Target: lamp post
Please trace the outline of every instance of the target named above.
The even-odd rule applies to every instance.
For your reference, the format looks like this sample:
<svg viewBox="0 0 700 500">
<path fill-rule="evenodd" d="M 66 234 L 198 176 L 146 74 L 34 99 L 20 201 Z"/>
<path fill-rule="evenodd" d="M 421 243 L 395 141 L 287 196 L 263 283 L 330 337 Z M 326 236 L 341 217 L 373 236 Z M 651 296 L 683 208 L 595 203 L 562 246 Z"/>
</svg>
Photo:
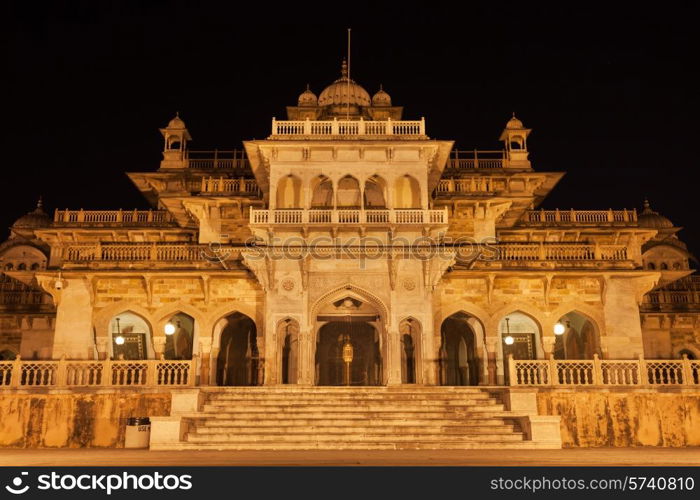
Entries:
<svg viewBox="0 0 700 500">
<path fill-rule="evenodd" d="M 514 339 L 511 335 L 510 333 L 509 322 L 509 316 L 505 318 L 506 323 L 507 335 L 504 339 L 504 343 L 509 346 L 514 344 Z"/>
<path fill-rule="evenodd" d="M 122 336 L 120 328 L 120 319 L 118 316 L 116 319 L 115 317 L 116 325 L 116 332 L 113 332 L 117 334 L 114 338 L 114 343 L 118 346 L 120 346 L 120 350 L 121 350 L 121 346 L 123 346 L 125 342 L 125 338 Z M 115 354 L 117 353 L 113 353 L 114 357 L 118 359 L 118 355 Z"/>
</svg>

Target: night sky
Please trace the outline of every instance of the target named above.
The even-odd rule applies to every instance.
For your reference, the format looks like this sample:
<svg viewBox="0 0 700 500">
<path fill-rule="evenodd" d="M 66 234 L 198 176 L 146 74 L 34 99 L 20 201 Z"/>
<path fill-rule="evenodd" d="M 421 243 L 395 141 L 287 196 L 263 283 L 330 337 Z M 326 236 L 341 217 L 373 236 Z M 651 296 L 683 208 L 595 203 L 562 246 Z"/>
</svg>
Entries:
<svg viewBox="0 0 700 500">
<path fill-rule="evenodd" d="M 425 116 L 430 137 L 455 140 L 460 149 L 498 149 L 498 136 L 513 111 L 533 131 L 528 142 L 535 170 L 569 172 L 542 206 L 580 209 L 639 208 L 647 195 L 654 208 L 686 228 L 680 235 L 696 253 L 700 253 L 700 220 L 695 209 L 699 195 L 694 175 L 699 166 L 698 43 L 692 2 L 645 9 L 640 2 L 623 7 L 565 2 L 544 6 L 529 2 L 483 8 L 464 2 L 460 11 L 412 9 L 409 4 L 365 4 L 361 2 L 327 2 L 319 6 L 299 1 L 278 12 L 273 2 L 263 4 L 260 11 L 242 10 L 236 2 L 93 2 L 7 3 L 2 8 L 4 101 L 2 105 L 3 141 L 3 194 L 0 227 L 6 228 L 43 196 L 46 208 L 124 209 L 148 207 L 123 172 L 157 170 L 163 141 L 158 131 L 178 110 L 194 138 L 190 149 L 240 149 L 242 140 L 267 137 L 272 117 L 285 118 L 284 106 L 293 104 L 308 82 L 316 94 L 339 76 L 340 62 L 346 51 L 346 27 L 353 28 L 352 76 L 373 95 L 381 82 L 408 120 Z M 345 17 L 338 9 L 345 6 L 350 10 Z"/>
</svg>

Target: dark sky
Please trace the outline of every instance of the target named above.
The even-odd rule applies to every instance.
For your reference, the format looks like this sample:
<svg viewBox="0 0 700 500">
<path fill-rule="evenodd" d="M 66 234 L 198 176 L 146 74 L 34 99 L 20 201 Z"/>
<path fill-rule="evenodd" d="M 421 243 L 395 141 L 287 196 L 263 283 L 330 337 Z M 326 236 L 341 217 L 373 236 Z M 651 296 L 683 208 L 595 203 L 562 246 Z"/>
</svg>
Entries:
<svg viewBox="0 0 700 500">
<path fill-rule="evenodd" d="M 348 26 L 353 28 L 352 75 L 372 94 L 382 82 L 396 104 L 405 106 L 405 118 L 426 118 L 430 137 L 455 140 L 460 149 L 495 149 L 500 131 L 513 110 L 533 132 L 528 143 L 536 171 L 561 170 L 569 172 L 545 203 L 545 208 L 638 208 L 647 195 L 654 207 L 685 229 L 680 235 L 700 253 L 700 220 L 696 219 L 699 111 L 698 100 L 696 18 L 691 3 L 665 3 L 647 11 L 641 2 L 627 5 L 560 2 L 554 5 L 523 1 L 509 6 L 497 1 L 487 8 L 471 2 L 418 10 L 406 4 L 348 2 L 349 15 L 338 12 L 344 2 L 320 4 L 297 2 L 280 11 L 269 1 L 258 10 L 242 10 L 237 2 L 46 2 L 4 3 L 2 16 L 4 81 L 3 126 L 3 195 L 0 228 L 34 207 L 36 197 L 43 194 L 47 208 L 130 208 L 147 206 L 122 172 L 156 170 L 162 144 L 158 130 L 179 110 L 194 138 L 191 149 L 238 149 L 242 140 L 268 136 L 271 117 L 284 118 L 284 106 L 293 104 L 308 81 L 316 94 L 338 76 Z"/>
</svg>

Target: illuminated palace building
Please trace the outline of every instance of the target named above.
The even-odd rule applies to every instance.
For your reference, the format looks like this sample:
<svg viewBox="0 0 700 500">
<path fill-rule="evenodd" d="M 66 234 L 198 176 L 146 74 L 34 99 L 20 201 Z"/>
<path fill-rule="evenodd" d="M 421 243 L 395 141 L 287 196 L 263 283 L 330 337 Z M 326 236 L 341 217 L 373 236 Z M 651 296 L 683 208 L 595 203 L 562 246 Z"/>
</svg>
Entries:
<svg viewBox="0 0 700 500">
<path fill-rule="evenodd" d="M 153 416 L 152 447 L 248 447 L 277 445 L 274 432 L 253 427 L 295 401 L 306 404 L 300 430 L 277 440 L 299 447 L 339 443 L 319 430 L 303 433 L 304 426 L 329 408 L 350 412 L 362 423 L 342 424 L 344 437 L 360 426 L 354 442 L 379 446 L 405 438 L 416 446 L 508 445 L 561 446 L 560 415 L 542 402 L 544 391 L 553 387 L 676 386 L 697 390 L 700 348 L 700 291 L 688 263 L 693 258 L 675 233 L 680 229 L 645 203 L 643 209 L 547 210 L 537 208 L 564 173 L 536 171 L 528 158 L 529 130 L 515 115 L 504 124 L 501 151 L 458 150 L 451 140 L 430 139 L 426 120 L 407 120 L 384 89 L 371 95 L 348 76 L 344 65 L 341 76 L 317 95 L 307 88 L 287 111 L 287 120 L 274 120 L 267 139 L 244 141 L 239 151 L 190 151 L 190 131 L 178 115 L 163 128 L 163 160 L 153 171 L 127 174 L 153 208 L 146 210 L 56 210 L 50 217 L 41 205 L 16 221 L 0 250 L 0 392 L 80 388 L 171 394 L 170 408 Z M 481 424 L 470 431 L 458 426 L 445 438 L 444 426 L 479 410 Z M 382 418 L 413 428 L 383 436 Z M 386 412 L 365 419 L 360 410 Z M 429 418 L 444 422 L 433 432 Z"/>
</svg>

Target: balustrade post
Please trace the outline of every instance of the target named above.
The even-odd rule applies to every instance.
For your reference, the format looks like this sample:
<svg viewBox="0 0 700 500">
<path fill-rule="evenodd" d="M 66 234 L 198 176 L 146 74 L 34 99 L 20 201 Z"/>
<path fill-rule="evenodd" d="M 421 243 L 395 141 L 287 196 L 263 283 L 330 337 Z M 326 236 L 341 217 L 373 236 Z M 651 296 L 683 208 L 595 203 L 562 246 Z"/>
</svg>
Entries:
<svg viewBox="0 0 700 500">
<path fill-rule="evenodd" d="M 555 210 L 555 220 L 556 222 L 560 222 L 561 220 L 560 211 L 557 207 Z"/>
<path fill-rule="evenodd" d="M 639 382 L 639 385 L 649 385 L 649 376 L 646 365 L 646 361 L 641 353 L 638 357 Z"/>
<path fill-rule="evenodd" d="M 112 362 L 108 355 L 102 363 L 102 372 L 101 385 L 108 386 L 112 385 Z"/>
<path fill-rule="evenodd" d="M 477 169 L 479 168 L 478 161 L 478 153 L 476 149 L 474 149 L 474 168 Z"/>
<path fill-rule="evenodd" d="M 202 177 L 201 182 L 201 192 L 207 192 L 206 185 L 206 178 L 204 177 Z"/>
<path fill-rule="evenodd" d="M 596 241 L 594 245 L 594 260 L 602 260 L 602 255 L 599 243 Z"/>
<path fill-rule="evenodd" d="M 276 119 L 274 116 L 272 119 L 272 135 L 277 135 L 277 132 Z"/>
<path fill-rule="evenodd" d="M 602 370 L 602 365 L 598 354 L 596 352 L 593 356 L 593 364 L 592 383 L 595 385 L 602 385 L 603 381 Z"/>
<path fill-rule="evenodd" d="M 67 365 L 64 353 L 58 361 L 57 366 L 56 378 L 55 385 L 58 387 L 65 387 L 67 384 Z"/>
<path fill-rule="evenodd" d="M 549 385 L 559 385 L 559 381 L 557 365 L 557 361 L 551 353 L 549 359 Z"/>
<path fill-rule="evenodd" d="M 116 222 L 122 223 L 123 221 L 123 211 L 121 208 L 117 211 Z"/>
<path fill-rule="evenodd" d="M 393 135 L 394 133 L 392 121 L 390 117 L 387 120 L 386 134 L 389 135 Z"/>
<path fill-rule="evenodd" d="M 637 216 L 637 212 L 635 207 L 632 211 L 632 221 L 636 221 L 635 222 L 638 220 Z"/>
<path fill-rule="evenodd" d="M 158 260 L 157 251 L 157 247 L 155 242 L 153 242 L 151 243 L 150 254 L 150 260 L 152 261 L 156 261 Z"/>
<path fill-rule="evenodd" d="M 84 222 L 85 214 L 84 215 L 84 210 L 81 208 L 78 213 L 77 220 L 77 222 Z"/>
<path fill-rule="evenodd" d="M 423 117 L 421 117 L 420 124 L 420 132 L 419 130 L 420 135 L 425 135 L 425 118 Z"/>
<path fill-rule="evenodd" d="M 690 361 L 685 353 L 684 353 L 681 360 L 682 364 L 682 385 L 693 385 L 694 380 L 693 379 L 692 369 Z"/>
<path fill-rule="evenodd" d="M 512 353 L 509 353 L 507 357 L 508 368 L 508 376 L 509 374 L 508 381 L 510 386 L 518 385 L 517 375 L 517 371 L 515 365 L 515 361 L 513 357 Z"/>
<path fill-rule="evenodd" d="M 17 355 L 13 363 L 11 377 L 11 381 L 10 386 L 15 387 L 19 387 L 21 384 L 22 373 L 21 356 Z"/>
<path fill-rule="evenodd" d="M 101 242 L 98 240 L 95 244 L 95 254 L 94 256 L 95 260 L 103 260 L 102 250 L 101 246 Z"/>
<path fill-rule="evenodd" d="M 576 213 L 576 212 L 572 207 L 570 210 L 570 222 L 575 223 L 573 222 L 577 222 Z"/>
<path fill-rule="evenodd" d="M 147 376 L 146 385 L 157 386 L 159 381 L 158 366 L 159 360 L 147 360 Z"/>
<path fill-rule="evenodd" d="M 331 124 L 331 134 L 334 135 L 338 135 L 339 133 L 339 125 L 336 117 L 335 116 Z"/>
<path fill-rule="evenodd" d="M 538 255 L 539 253 L 539 260 L 543 260 L 542 261 L 546 260 L 547 256 L 546 255 L 546 251 L 545 247 L 544 242 L 539 242 Z"/>
<path fill-rule="evenodd" d="M 238 192 L 243 193 L 247 192 L 246 188 L 245 179 L 242 175 L 238 180 L 238 185 L 239 189 Z"/>
<path fill-rule="evenodd" d="M 153 222 L 153 213 L 152 209 L 149 209 L 147 219 L 148 223 Z"/>
<path fill-rule="evenodd" d="M 608 222 L 614 222 L 614 217 L 613 210 L 610 208 L 609 207 L 607 214 L 607 218 Z"/>
<path fill-rule="evenodd" d="M 364 135 L 367 133 L 365 132 L 366 128 L 365 123 L 362 117 L 361 117 L 359 122 L 358 123 L 358 135 Z"/>
</svg>

